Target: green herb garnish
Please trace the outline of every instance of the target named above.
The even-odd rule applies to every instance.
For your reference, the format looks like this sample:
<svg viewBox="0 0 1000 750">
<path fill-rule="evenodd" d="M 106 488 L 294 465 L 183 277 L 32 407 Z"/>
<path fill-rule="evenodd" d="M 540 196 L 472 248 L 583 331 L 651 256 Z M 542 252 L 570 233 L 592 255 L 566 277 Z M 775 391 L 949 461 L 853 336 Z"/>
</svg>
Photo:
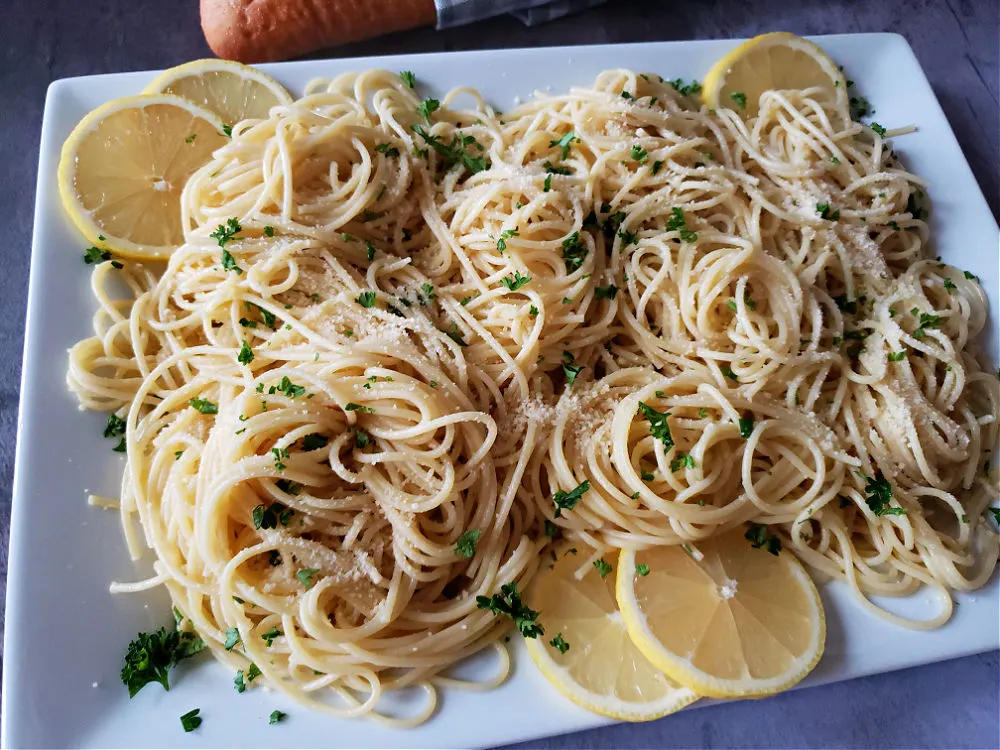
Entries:
<svg viewBox="0 0 1000 750">
<path fill-rule="evenodd" d="M 553 493 L 552 498 L 555 505 L 554 518 L 560 518 L 563 510 L 572 510 L 582 497 L 590 488 L 589 480 L 585 480 L 572 490 L 568 492 L 558 491 Z"/>
<path fill-rule="evenodd" d="M 500 594 L 495 594 L 491 597 L 476 596 L 477 608 L 489 610 L 495 615 L 504 615 L 513 620 L 524 638 L 536 638 L 544 634 L 543 626 L 537 620 L 539 613 L 524 605 L 518 592 L 516 582 L 501 585 Z"/>
<path fill-rule="evenodd" d="M 475 553 L 477 543 L 481 535 L 481 529 L 472 529 L 463 533 L 458 539 L 454 551 L 457 556 L 467 559 L 471 559 Z"/>
</svg>

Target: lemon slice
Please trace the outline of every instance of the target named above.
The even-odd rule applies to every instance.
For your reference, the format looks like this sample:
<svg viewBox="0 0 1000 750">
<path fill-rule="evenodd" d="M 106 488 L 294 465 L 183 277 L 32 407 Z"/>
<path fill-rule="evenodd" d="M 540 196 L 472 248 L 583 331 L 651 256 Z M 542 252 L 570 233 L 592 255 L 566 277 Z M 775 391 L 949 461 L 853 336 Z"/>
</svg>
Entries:
<svg viewBox="0 0 1000 750">
<path fill-rule="evenodd" d="M 758 112 L 759 97 L 763 92 L 771 90 L 800 90 L 819 86 L 823 88 L 838 112 L 846 113 L 848 100 L 845 78 L 831 58 L 815 43 L 787 32 L 774 32 L 755 37 L 741 45 L 718 61 L 707 74 L 703 83 L 703 100 L 712 108 L 727 107 L 748 116 L 755 116 Z"/>
<path fill-rule="evenodd" d="M 150 83 L 143 92 L 147 94 L 165 93 L 183 97 L 214 112 L 230 127 L 243 120 L 267 118 L 271 107 L 292 103 L 292 96 L 275 79 L 256 69 L 230 60 L 204 59 L 190 62 L 166 70 Z"/>
<path fill-rule="evenodd" d="M 699 543 L 694 553 L 700 561 L 677 545 L 621 554 L 617 579 L 617 598 L 631 638 L 648 659 L 679 683 L 702 695 L 720 698 L 760 697 L 777 693 L 797 683 L 815 667 L 823 652 L 826 628 L 822 605 L 814 584 L 794 555 L 786 550 L 776 556 L 763 549 L 753 548 L 740 528 Z M 636 565 L 649 570 L 645 576 L 636 575 Z"/>
<path fill-rule="evenodd" d="M 118 254 L 137 259 L 165 259 L 183 240 L 180 205 L 181 193 L 190 175 L 210 160 L 212 152 L 230 140 L 222 133 L 223 123 L 215 114 L 179 97 L 164 94 L 117 99 L 90 112 L 75 128 L 63 146 L 58 172 L 59 189 L 63 204 L 76 226 L 90 242 L 105 244 Z"/>
<path fill-rule="evenodd" d="M 581 565 L 579 556 L 563 555 L 552 569 L 539 573 L 528 592 L 528 605 L 541 611 L 540 620 L 545 628 L 545 635 L 535 639 L 525 639 L 529 653 L 543 675 L 557 690 L 576 704 L 598 714 L 625 721 L 644 721 L 659 718 L 682 708 L 698 698 L 695 693 L 676 684 L 648 661 L 630 640 L 615 600 L 614 573 L 608 572 L 605 579 L 592 567 L 580 581 L 574 575 Z"/>
</svg>

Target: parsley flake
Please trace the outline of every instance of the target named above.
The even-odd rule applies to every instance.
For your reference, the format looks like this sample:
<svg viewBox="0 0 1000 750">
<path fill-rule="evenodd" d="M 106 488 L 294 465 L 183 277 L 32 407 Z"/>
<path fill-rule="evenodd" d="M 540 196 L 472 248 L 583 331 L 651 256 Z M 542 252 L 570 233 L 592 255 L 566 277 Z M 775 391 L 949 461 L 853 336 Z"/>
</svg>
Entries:
<svg viewBox="0 0 1000 750">
<path fill-rule="evenodd" d="M 607 562 L 602 558 L 594 561 L 593 564 L 603 580 L 612 570 L 612 565 Z"/>
<path fill-rule="evenodd" d="M 199 398 L 194 398 L 189 401 L 190 406 L 202 414 L 213 415 L 218 413 L 218 406 L 214 403 L 208 400 Z"/>
<path fill-rule="evenodd" d="M 319 571 L 319 569 L 311 568 L 304 568 L 296 572 L 295 576 L 298 581 L 304 585 L 306 589 L 311 589 L 314 584 L 313 578 Z"/>
<path fill-rule="evenodd" d="M 510 291 L 515 291 L 528 284 L 532 279 L 528 276 L 522 276 L 519 271 L 515 271 L 514 277 L 504 277 L 502 280 L 503 285 Z"/>
<path fill-rule="evenodd" d="M 553 140 L 549 142 L 549 147 L 557 147 L 561 149 L 561 157 L 564 161 L 568 156 L 571 148 L 571 144 L 575 141 L 579 142 L 579 138 L 577 138 L 574 131 L 570 131 L 557 140 Z"/>
<path fill-rule="evenodd" d="M 200 711 L 198 707 L 180 716 L 180 719 L 184 732 L 191 732 L 198 728 L 202 722 L 202 718 L 198 715 Z M 195 136 L 191 136 L 192 140 Z"/>
<path fill-rule="evenodd" d="M 544 628 L 537 620 L 539 613 L 523 604 L 516 582 L 501 585 L 500 594 L 495 594 L 491 597 L 477 596 L 476 600 L 478 609 L 490 610 L 494 615 L 504 615 L 513 620 L 524 638 L 536 638 L 544 634 Z"/>
<path fill-rule="evenodd" d="M 751 524 L 745 533 L 744 538 L 751 542 L 751 546 L 756 549 L 765 549 L 771 554 L 777 556 L 783 547 L 780 538 L 775 535 L 768 535 L 766 526 L 758 524 Z"/>
<path fill-rule="evenodd" d="M 670 412 L 661 413 L 643 402 L 639 402 L 638 409 L 638 413 L 642 414 L 649 423 L 650 434 L 656 439 L 660 440 L 666 450 L 669 450 L 674 444 L 667 419 L 670 416 Z"/>
<path fill-rule="evenodd" d="M 553 493 L 552 498 L 555 505 L 554 518 L 560 518 L 563 510 L 572 510 L 582 497 L 590 488 L 589 480 L 585 480 L 575 488 L 569 492 L 557 491 Z"/>
<path fill-rule="evenodd" d="M 471 559 L 474 555 L 476 550 L 476 546 L 481 535 L 481 529 L 471 529 L 462 534 L 457 541 L 454 551 L 457 556 L 467 559 Z"/>
</svg>

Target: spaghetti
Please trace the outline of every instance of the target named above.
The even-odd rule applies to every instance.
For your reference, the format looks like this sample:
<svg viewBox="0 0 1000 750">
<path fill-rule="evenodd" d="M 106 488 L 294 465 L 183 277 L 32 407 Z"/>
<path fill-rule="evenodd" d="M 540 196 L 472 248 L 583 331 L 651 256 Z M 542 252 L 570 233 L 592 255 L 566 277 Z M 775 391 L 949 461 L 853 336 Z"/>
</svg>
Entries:
<svg viewBox="0 0 1000 750">
<path fill-rule="evenodd" d="M 267 683 L 321 710 L 409 725 L 431 715 L 436 685 L 458 685 L 446 669 L 499 639 L 504 625 L 475 603 L 510 582 L 527 585 L 551 536 L 559 534 L 592 551 L 660 544 L 689 544 L 747 522 L 770 524 L 794 553 L 820 573 L 846 580 L 865 607 L 909 627 L 933 627 L 948 620 L 951 590 L 973 589 L 988 580 L 998 557 L 998 538 L 984 518 L 994 484 L 982 472 L 984 456 L 997 442 L 998 382 L 970 343 L 986 324 L 986 296 L 974 278 L 929 259 L 919 179 L 904 171 L 882 138 L 824 102 L 818 90 L 766 92 L 756 119 L 701 107 L 658 78 L 616 69 L 602 74 L 592 87 L 534 100 L 502 116 L 471 89 L 452 90 L 435 109 L 388 71 L 372 71 L 314 83 L 306 97 L 233 129 L 233 140 L 188 182 L 182 199 L 186 240 L 163 269 L 97 267 L 95 335 L 71 350 L 69 383 L 85 407 L 122 412 L 127 424 L 121 516 L 132 557 L 153 551 L 156 577 L 218 658 L 238 669 L 256 663 Z M 907 595 L 924 584 L 940 593 L 941 611 L 928 621 L 909 621 L 878 608 L 870 595 Z M 400 720 L 376 709 L 383 692 L 407 686 L 424 687 L 428 700 L 419 715 Z M 129 285 L 126 297 L 111 294 L 112 277 Z"/>
</svg>

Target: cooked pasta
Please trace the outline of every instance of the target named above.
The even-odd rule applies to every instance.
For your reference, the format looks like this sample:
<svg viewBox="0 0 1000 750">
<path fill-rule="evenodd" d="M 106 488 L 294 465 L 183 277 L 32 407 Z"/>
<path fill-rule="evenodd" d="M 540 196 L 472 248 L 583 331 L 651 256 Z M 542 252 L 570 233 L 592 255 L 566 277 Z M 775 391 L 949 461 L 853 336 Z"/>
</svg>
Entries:
<svg viewBox="0 0 1000 750">
<path fill-rule="evenodd" d="M 996 482 L 984 473 L 985 454 L 997 443 L 998 381 L 972 343 L 986 323 L 986 296 L 975 278 L 931 258 L 921 180 L 902 168 L 885 140 L 824 100 L 819 90 L 765 92 L 751 121 L 731 109 L 708 110 L 657 77 L 616 70 L 601 74 L 592 87 L 535 99 L 502 115 L 469 88 L 453 90 L 434 108 L 388 71 L 371 71 L 314 83 L 305 97 L 233 128 L 233 139 L 186 184 L 182 204 L 186 241 L 163 268 L 98 266 L 95 334 L 70 352 L 69 384 L 85 407 L 118 412 L 126 422 L 127 460 L 120 510 L 130 553 L 155 556 L 155 577 L 219 659 L 241 670 L 255 663 L 266 683 L 325 711 L 411 725 L 431 715 L 436 685 L 456 686 L 447 668 L 493 643 L 502 654 L 496 684 L 506 675 L 505 624 L 475 601 L 509 583 L 527 587 L 554 535 L 578 546 L 583 565 L 612 548 L 684 544 L 696 555 L 698 541 L 748 522 L 770 525 L 790 551 L 820 574 L 847 581 L 864 607 L 911 628 L 940 626 L 951 614 L 950 592 L 984 584 L 998 560 L 998 541 L 985 516 Z M 940 612 L 922 622 L 880 609 L 871 595 L 909 595 L 923 585 L 940 593 Z M 396 718 L 377 708 L 384 691 L 410 685 L 426 690 L 425 707 L 414 716 Z"/>
</svg>

